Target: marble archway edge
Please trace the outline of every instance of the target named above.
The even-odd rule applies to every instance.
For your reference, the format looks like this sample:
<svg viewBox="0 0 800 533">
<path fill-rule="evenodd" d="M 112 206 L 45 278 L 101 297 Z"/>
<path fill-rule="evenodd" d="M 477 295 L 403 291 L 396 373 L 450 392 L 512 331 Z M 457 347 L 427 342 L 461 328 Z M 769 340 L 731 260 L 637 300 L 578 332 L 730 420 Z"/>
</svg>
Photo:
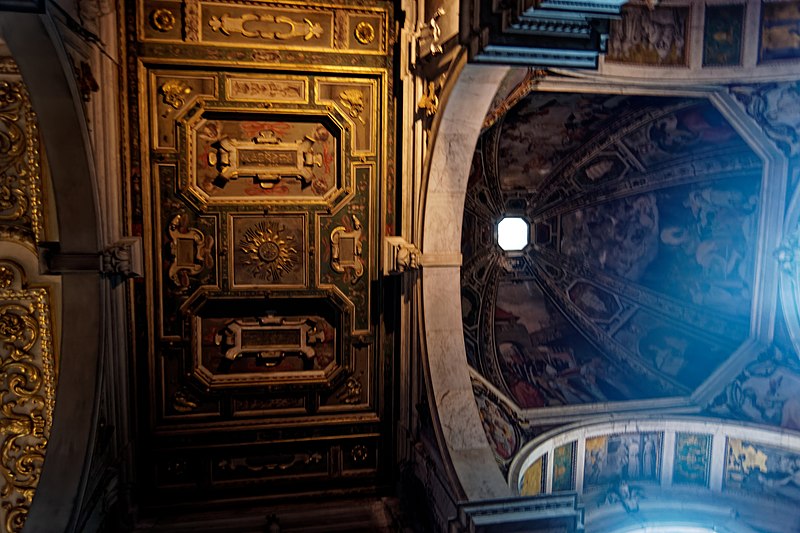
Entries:
<svg viewBox="0 0 800 533">
<path fill-rule="evenodd" d="M 440 449 L 445 457 L 450 481 L 460 499 L 473 500 L 507 497 L 512 495 L 501 472 L 485 435 L 471 385 L 463 334 L 460 288 L 460 261 L 461 245 L 461 233 L 467 182 L 474 151 L 484 117 L 500 83 L 508 71 L 507 67 L 468 64 L 461 70 L 445 102 L 433 142 L 425 190 L 422 224 L 422 254 L 426 258 L 421 277 L 427 384 L 432 397 L 431 408 Z"/>
<path fill-rule="evenodd" d="M 52 20 L 48 15 L 4 13 L 0 19 L 0 30 L 18 65 L 30 94 L 33 107 L 36 113 L 51 172 L 58 220 L 60 250 L 65 253 L 96 254 L 100 244 L 94 170 L 91 160 L 87 127 L 74 79 L 67 75 L 69 59 Z M 93 434 L 100 360 L 102 296 L 100 272 L 75 272 L 62 275 L 62 317 L 56 317 L 61 326 L 60 364 L 53 423 L 40 481 L 24 529 L 26 533 L 74 531 L 85 481 Z"/>
</svg>

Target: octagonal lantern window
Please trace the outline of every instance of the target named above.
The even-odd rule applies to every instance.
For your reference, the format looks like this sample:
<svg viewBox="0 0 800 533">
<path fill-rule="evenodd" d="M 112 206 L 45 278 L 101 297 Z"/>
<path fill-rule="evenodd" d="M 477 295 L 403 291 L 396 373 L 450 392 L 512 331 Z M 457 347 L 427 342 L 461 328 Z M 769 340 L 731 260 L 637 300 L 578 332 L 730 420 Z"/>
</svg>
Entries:
<svg viewBox="0 0 800 533">
<path fill-rule="evenodd" d="M 518 251 L 523 249 L 529 244 L 529 225 L 525 219 L 518 217 L 505 217 L 499 222 L 497 227 L 498 241 L 499 246 L 505 251 Z"/>
</svg>

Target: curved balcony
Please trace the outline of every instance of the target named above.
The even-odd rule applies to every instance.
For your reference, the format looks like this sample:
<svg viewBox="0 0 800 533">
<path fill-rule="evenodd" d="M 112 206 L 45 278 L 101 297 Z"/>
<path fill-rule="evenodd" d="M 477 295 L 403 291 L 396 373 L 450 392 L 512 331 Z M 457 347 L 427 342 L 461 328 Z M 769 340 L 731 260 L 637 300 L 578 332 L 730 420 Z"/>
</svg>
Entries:
<svg viewBox="0 0 800 533">
<path fill-rule="evenodd" d="M 511 464 L 508 480 L 512 493 L 522 496 L 546 495 L 575 492 L 584 507 L 586 531 L 622 532 L 643 531 L 797 531 L 800 518 L 796 503 L 800 498 L 800 434 L 763 427 L 704 418 L 649 417 L 624 420 L 605 419 L 566 427 L 543 434 L 524 446 Z"/>
</svg>

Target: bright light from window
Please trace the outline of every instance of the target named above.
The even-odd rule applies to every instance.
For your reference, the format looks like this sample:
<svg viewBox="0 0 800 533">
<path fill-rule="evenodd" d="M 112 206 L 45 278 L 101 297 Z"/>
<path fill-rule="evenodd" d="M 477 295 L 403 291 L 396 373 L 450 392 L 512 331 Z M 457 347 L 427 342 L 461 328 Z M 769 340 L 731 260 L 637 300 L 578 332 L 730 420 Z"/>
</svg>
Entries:
<svg viewBox="0 0 800 533">
<path fill-rule="evenodd" d="M 718 529 L 712 529 L 707 527 L 699 526 L 683 525 L 679 526 L 673 525 L 655 525 L 651 526 L 635 526 L 628 529 L 621 529 L 616 531 L 615 533 L 718 533 Z"/>
<path fill-rule="evenodd" d="M 508 217 L 501 220 L 498 225 L 498 243 L 501 248 L 506 251 L 515 251 L 522 250 L 529 243 L 529 228 L 528 224 L 524 219 L 517 217 Z"/>
</svg>

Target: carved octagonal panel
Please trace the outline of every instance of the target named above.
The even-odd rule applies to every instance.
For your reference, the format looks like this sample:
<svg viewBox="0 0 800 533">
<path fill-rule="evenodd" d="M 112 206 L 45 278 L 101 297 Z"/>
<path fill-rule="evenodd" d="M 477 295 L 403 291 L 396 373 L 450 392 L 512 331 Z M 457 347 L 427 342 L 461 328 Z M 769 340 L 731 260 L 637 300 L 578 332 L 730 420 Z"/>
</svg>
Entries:
<svg viewBox="0 0 800 533">
<path fill-rule="evenodd" d="M 279 386 L 284 383 L 316 388 L 329 386 L 337 372 L 344 366 L 350 366 L 345 357 L 337 330 L 341 331 L 341 313 L 327 302 L 316 298 L 297 298 L 290 300 L 279 298 L 253 300 L 240 298 L 215 298 L 201 301 L 191 310 L 192 329 L 193 375 L 204 385 L 212 388 L 223 387 Z"/>
<path fill-rule="evenodd" d="M 341 158 L 338 139 L 341 131 L 322 116 L 279 114 L 258 114 L 249 110 L 243 115 L 194 108 L 184 116 L 187 152 L 190 164 L 186 168 L 186 188 L 204 204 L 250 204 L 266 202 L 310 201 L 325 202 L 343 185 L 339 168 Z"/>
</svg>

